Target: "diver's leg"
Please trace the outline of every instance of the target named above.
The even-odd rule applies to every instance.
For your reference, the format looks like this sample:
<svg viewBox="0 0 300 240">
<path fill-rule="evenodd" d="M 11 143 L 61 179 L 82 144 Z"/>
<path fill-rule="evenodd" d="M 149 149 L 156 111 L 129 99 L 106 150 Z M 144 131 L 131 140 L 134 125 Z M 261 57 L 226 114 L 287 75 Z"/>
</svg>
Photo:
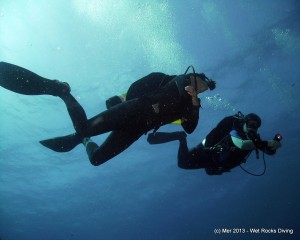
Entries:
<svg viewBox="0 0 300 240">
<path fill-rule="evenodd" d="M 139 139 L 142 134 L 131 132 L 130 131 L 118 130 L 119 131 L 114 131 L 112 132 L 101 146 L 99 146 L 95 143 L 92 141 L 88 141 L 84 142 L 89 159 L 92 165 L 97 166 L 102 164 L 114 157 L 125 150 L 126 149 L 137 140 Z"/>
<path fill-rule="evenodd" d="M 176 140 L 179 140 L 180 143 L 178 151 L 177 160 L 178 167 L 185 169 L 193 169 L 200 168 L 200 147 L 198 146 L 190 151 L 189 150 L 187 145 L 186 134 L 183 130 L 178 132 L 164 133 L 165 132 L 150 133 L 148 136 L 147 141 L 151 144 L 157 144 L 164 143 Z"/>
<path fill-rule="evenodd" d="M 190 150 L 188 148 L 186 138 L 184 138 L 180 140 L 180 145 L 178 151 L 178 167 L 185 169 L 196 169 L 201 168 L 203 167 L 201 163 L 201 162 L 203 159 L 202 153 L 204 153 L 200 150 L 202 149 L 201 145 L 199 145 L 194 148 Z"/>
<path fill-rule="evenodd" d="M 101 134 L 115 130 L 120 129 L 126 129 L 133 133 L 137 131 L 137 127 L 142 128 L 141 132 L 146 131 L 143 127 L 146 121 L 141 120 L 141 118 L 138 119 L 137 112 L 139 104 L 137 100 L 127 101 L 111 108 L 86 121 L 86 117 L 84 111 L 76 100 L 76 99 L 71 96 L 66 96 L 68 97 L 63 98 L 66 103 L 72 120 L 77 133 L 69 135 L 40 141 L 41 144 L 55 151 L 60 152 L 70 151 L 79 144 L 81 143 L 84 137 L 89 137 Z M 139 121 L 139 126 L 136 125 L 137 121 Z M 132 136 L 129 135 L 128 139 Z M 120 136 L 120 141 L 122 141 Z"/>
<path fill-rule="evenodd" d="M 168 142 L 176 140 L 179 140 L 180 143 L 178 151 L 177 160 L 178 167 L 185 169 L 191 169 L 200 168 L 199 164 L 199 155 L 200 151 L 198 146 L 190 151 L 189 150 L 187 145 L 186 134 L 183 130 L 178 132 L 174 132 L 168 133 L 161 132 L 153 133 L 148 134 L 148 136 L 147 141 L 151 144 L 159 144 Z"/>
<path fill-rule="evenodd" d="M 74 127 L 76 131 L 76 133 L 65 136 L 57 137 L 44 140 L 41 140 L 40 143 L 44 146 L 53 150 L 53 151 L 60 152 L 66 152 L 71 150 L 81 143 L 84 137 L 84 136 L 83 132 L 87 125 L 87 119 L 86 114 L 83 108 L 71 94 L 70 93 L 62 96 L 61 97 L 64 102 L 65 102 L 66 106 Z"/>
<path fill-rule="evenodd" d="M 53 151 L 60 152 L 66 152 L 71 150 L 75 147 L 82 142 L 83 137 L 84 137 L 82 132 L 83 132 L 86 127 L 87 123 L 87 118 L 85 112 L 83 108 L 71 94 L 70 93 L 62 96 L 61 97 L 65 103 L 74 127 L 76 131 L 76 133 L 65 136 L 52 138 L 40 141 L 40 143 L 44 146 L 53 150 Z"/>
<path fill-rule="evenodd" d="M 61 98 L 65 103 L 70 117 L 72 121 L 73 125 L 75 129 L 78 134 L 81 134 L 84 129 L 86 128 L 87 124 L 87 117 L 85 112 L 83 108 L 74 97 L 70 94 L 67 94 L 60 96 Z"/>
<path fill-rule="evenodd" d="M 107 110 L 95 116 L 87 121 L 87 125 L 83 133 L 84 137 L 89 137 L 101 134 L 115 130 L 120 129 L 133 129 L 132 132 L 138 127 L 144 126 L 147 119 L 146 118 L 147 106 L 142 104 L 138 99 L 132 99 L 134 100 L 127 101 L 114 106 Z M 135 126 L 137 122 L 139 122 L 139 126 Z"/>
</svg>

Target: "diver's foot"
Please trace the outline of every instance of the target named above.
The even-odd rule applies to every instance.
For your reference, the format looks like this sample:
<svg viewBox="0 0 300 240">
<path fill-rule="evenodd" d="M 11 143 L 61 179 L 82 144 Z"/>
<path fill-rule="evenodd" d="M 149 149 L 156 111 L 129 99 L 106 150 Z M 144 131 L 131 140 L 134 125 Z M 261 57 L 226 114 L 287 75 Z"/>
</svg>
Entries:
<svg viewBox="0 0 300 240">
<path fill-rule="evenodd" d="M 54 93 L 55 96 L 59 96 L 59 97 L 67 95 L 71 92 L 71 88 L 69 84 L 66 82 L 62 82 L 57 80 L 53 80 L 55 84 L 55 88 Z"/>
</svg>

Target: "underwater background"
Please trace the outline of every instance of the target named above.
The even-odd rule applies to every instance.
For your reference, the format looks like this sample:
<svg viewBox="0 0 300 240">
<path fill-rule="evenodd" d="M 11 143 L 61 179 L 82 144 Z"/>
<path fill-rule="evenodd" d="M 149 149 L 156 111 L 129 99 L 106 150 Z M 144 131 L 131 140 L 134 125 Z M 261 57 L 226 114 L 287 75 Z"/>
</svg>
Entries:
<svg viewBox="0 0 300 240">
<path fill-rule="evenodd" d="M 170 239 L 174 240 L 225 239 L 274 240 L 300 239 L 300 201 L 299 184 L 300 150 L 299 146 L 300 96 L 299 86 L 300 66 L 300 2 L 296 0 L 181 0 L 142 1 L 132 0 L 13 0 L 0 0 L 0 60 L 21 66 L 47 78 L 67 81 L 71 86 L 73 94 L 86 110 L 88 117 L 92 117 L 105 109 L 105 100 L 114 95 L 126 92 L 131 83 L 151 72 L 163 72 L 169 74 L 182 74 L 191 63 L 198 72 L 202 72 L 217 81 L 217 89 L 200 94 L 202 105 L 198 127 L 188 138 L 189 148 L 197 145 L 220 120 L 241 110 L 244 114 L 254 112 L 261 116 L 263 122 L 259 132 L 263 139 L 272 139 L 277 132 L 283 135 L 282 146 L 273 157 L 266 155 L 267 171 L 262 177 L 254 177 L 237 168 L 220 176 L 207 176 L 203 170 L 182 170 L 177 167 L 178 141 L 159 145 L 148 145 L 145 135 L 128 149 L 110 161 L 98 167 L 90 165 L 82 144 L 68 153 L 56 153 L 39 144 L 39 140 L 73 133 L 74 129 L 64 104 L 60 99 L 52 96 L 24 96 L 0 87 L 0 240 L 51 240 Z M 262 153 L 258 160 L 253 152 L 244 167 L 255 174 L 263 171 Z M 263 229 L 269 229 L 270 233 L 222 233 L 223 229 Z M 160 131 L 181 131 L 180 125 L 171 124 L 161 128 Z M 93 138 L 98 144 L 107 137 L 107 133 Z M 278 233 L 278 229 L 291 230 L 284 233 Z M 215 234 L 220 228 L 222 234 Z"/>
</svg>

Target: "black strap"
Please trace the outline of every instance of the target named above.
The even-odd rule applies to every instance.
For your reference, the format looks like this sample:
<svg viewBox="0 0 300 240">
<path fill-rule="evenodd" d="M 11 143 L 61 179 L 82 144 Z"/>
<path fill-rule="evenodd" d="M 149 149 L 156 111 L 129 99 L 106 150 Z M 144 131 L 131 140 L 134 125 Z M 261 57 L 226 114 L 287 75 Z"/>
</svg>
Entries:
<svg viewBox="0 0 300 240">
<path fill-rule="evenodd" d="M 193 66 L 191 65 L 189 66 L 188 67 L 185 72 L 184 75 L 186 75 L 189 69 L 192 68 L 194 74 L 195 74 L 195 70 Z"/>
</svg>

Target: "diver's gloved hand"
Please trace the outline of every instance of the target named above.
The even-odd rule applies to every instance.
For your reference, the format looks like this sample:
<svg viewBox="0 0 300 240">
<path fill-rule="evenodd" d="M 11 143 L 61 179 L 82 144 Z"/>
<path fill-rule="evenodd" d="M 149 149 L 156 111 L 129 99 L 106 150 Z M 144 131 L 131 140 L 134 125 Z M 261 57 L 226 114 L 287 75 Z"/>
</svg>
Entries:
<svg viewBox="0 0 300 240">
<path fill-rule="evenodd" d="M 170 141 L 181 140 L 185 139 L 187 135 L 186 134 L 184 131 L 179 131 L 175 132 L 168 133 L 162 132 L 157 132 L 148 134 L 147 140 L 149 143 L 150 144 L 158 144 L 170 142 Z"/>
<path fill-rule="evenodd" d="M 274 151 L 281 147 L 281 143 L 279 141 L 275 140 L 271 140 L 267 141 L 257 140 L 258 141 L 253 141 L 254 145 L 258 148 L 262 149 L 266 149 L 268 148 Z"/>
<path fill-rule="evenodd" d="M 269 146 L 272 150 L 276 150 L 282 146 L 280 142 L 276 140 L 271 140 L 267 141 L 268 143 L 268 148 Z"/>
</svg>

